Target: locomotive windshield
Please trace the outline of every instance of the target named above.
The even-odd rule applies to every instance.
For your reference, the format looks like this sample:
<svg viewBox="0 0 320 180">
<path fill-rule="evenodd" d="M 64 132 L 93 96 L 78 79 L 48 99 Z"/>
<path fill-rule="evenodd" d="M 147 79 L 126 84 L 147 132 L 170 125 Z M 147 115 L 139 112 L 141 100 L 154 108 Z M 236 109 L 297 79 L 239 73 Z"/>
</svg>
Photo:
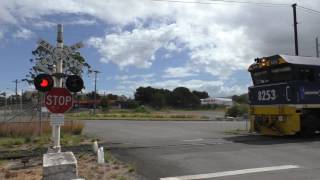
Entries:
<svg viewBox="0 0 320 180">
<path fill-rule="evenodd" d="M 288 81 L 293 80 L 294 77 L 293 76 L 292 68 L 289 66 L 281 66 L 283 67 L 279 67 L 271 69 L 266 69 L 254 72 L 251 73 L 254 85 L 268 84 L 273 83 Z"/>
</svg>

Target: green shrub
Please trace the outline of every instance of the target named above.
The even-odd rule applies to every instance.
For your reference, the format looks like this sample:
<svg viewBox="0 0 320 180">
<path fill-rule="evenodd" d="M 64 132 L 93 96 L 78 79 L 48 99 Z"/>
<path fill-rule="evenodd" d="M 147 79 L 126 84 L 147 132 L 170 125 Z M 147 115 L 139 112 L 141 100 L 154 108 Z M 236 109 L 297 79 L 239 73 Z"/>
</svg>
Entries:
<svg viewBox="0 0 320 180">
<path fill-rule="evenodd" d="M 134 109 L 139 107 L 139 105 L 137 101 L 129 99 L 129 100 L 121 102 L 121 107 L 123 108 L 130 109 Z"/>
<path fill-rule="evenodd" d="M 248 106 L 244 104 L 236 104 L 229 108 L 228 109 L 226 113 L 226 116 L 234 117 L 238 117 L 243 115 L 247 113 L 248 111 Z"/>
<path fill-rule="evenodd" d="M 136 113 L 149 113 L 149 112 L 144 106 L 140 106 L 133 111 Z"/>
<path fill-rule="evenodd" d="M 109 103 L 107 98 L 102 98 L 101 101 L 101 107 L 103 112 L 105 112 L 109 110 Z"/>
</svg>

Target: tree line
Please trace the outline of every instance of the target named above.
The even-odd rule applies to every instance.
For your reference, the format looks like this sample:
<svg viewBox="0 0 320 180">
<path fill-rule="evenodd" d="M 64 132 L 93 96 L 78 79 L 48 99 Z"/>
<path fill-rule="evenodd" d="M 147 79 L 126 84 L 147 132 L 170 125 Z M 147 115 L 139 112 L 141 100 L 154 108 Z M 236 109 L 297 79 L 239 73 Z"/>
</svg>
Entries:
<svg viewBox="0 0 320 180">
<path fill-rule="evenodd" d="M 171 91 L 167 89 L 159 89 L 148 86 L 149 87 L 141 87 L 137 88 L 134 94 L 134 99 L 141 105 L 146 105 L 154 107 L 159 109 L 165 107 L 188 108 L 196 108 L 200 106 L 200 99 L 208 98 L 209 96 L 207 92 L 203 91 L 190 91 L 188 88 L 184 87 L 178 87 Z"/>
</svg>

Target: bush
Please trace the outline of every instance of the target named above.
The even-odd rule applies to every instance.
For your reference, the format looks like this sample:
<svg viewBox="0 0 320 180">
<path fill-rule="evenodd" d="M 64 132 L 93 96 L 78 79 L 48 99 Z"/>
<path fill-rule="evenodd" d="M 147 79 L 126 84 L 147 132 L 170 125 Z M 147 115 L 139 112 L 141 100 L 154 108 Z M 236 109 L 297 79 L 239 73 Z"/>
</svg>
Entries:
<svg viewBox="0 0 320 180">
<path fill-rule="evenodd" d="M 138 108 L 139 106 L 138 102 L 134 100 L 130 100 L 129 98 L 129 100 L 121 102 L 121 108 L 132 109 Z"/>
<path fill-rule="evenodd" d="M 103 112 L 105 112 L 109 110 L 109 103 L 107 98 L 102 98 L 101 101 L 101 105 L 100 103 Z"/>
<path fill-rule="evenodd" d="M 149 112 L 144 106 L 140 106 L 133 111 L 136 113 L 149 113 Z"/>
<path fill-rule="evenodd" d="M 238 117 L 243 115 L 247 113 L 248 111 L 248 106 L 244 104 L 239 104 L 241 105 L 235 104 L 237 105 L 234 105 L 227 110 L 226 115 L 227 116 L 234 117 Z"/>
</svg>

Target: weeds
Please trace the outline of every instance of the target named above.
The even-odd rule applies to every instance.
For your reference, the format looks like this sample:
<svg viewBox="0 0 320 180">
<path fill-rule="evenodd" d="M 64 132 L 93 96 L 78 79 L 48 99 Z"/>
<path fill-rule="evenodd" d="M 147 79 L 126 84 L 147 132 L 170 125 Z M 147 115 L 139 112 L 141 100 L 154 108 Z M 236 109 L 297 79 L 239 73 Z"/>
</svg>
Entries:
<svg viewBox="0 0 320 180">
<path fill-rule="evenodd" d="M 136 171 L 136 169 L 134 165 L 133 164 L 129 164 L 128 167 L 128 172 L 131 173 Z"/>
<path fill-rule="evenodd" d="M 19 137 L 21 138 L 8 137 L 6 138 L 1 138 L 0 142 L 0 146 L 6 147 L 9 148 L 14 146 L 15 145 L 20 145 L 25 143 L 25 138 Z"/>
<path fill-rule="evenodd" d="M 51 133 L 51 129 L 50 122 L 48 121 L 43 121 L 41 124 L 37 121 L 33 121 L 29 122 L 16 122 L 4 123 L 0 123 L 0 137 L 30 137 L 35 135 L 40 134 L 40 127 L 42 127 L 41 133 L 44 134 L 49 134 Z M 83 122 L 79 121 L 75 121 L 71 120 L 72 121 L 65 121 L 64 125 L 61 128 L 62 133 L 67 133 L 79 135 L 82 131 L 84 127 L 84 126 Z M 28 142 L 31 139 L 27 139 Z"/>
<path fill-rule="evenodd" d="M 105 157 L 105 161 L 111 164 L 116 165 L 120 163 L 118 160 L 118 159 L 115 158 L 109 151 L 105 151 L 105 155 L 104 153 Z"/>
</svg>

